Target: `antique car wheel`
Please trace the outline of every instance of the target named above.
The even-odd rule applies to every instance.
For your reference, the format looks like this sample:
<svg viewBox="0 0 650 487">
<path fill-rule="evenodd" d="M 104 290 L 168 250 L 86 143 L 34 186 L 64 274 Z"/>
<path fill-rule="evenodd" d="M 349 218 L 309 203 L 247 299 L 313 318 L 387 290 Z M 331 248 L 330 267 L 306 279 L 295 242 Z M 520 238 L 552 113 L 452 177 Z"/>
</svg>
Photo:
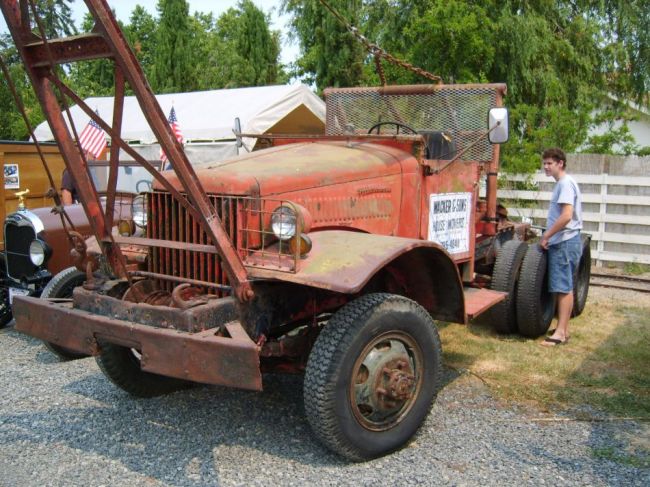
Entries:
<svg viewBox="0 0 650 487">
<path fill-rule="evenodd" d="M 139 397 L 152 397 L 173 392 L 190 386 L 191 382 L 146 372 L 141 370 L 140 355 L 139 351 L 126 347 L 105 343 L 100 343 L 101 352 L 96 358 L 97 363 L 106 377 L 116 385 L 132 395 Z"/>
<path fill-rule="evenodd" d="M 11 306 L 9 300 L 9 291 L 7 287 L 2 286 L 0 289 L 0 328 L 5 327 L 13 318 Z M 6 258 L 4 254 L 0 254 L 0 273 L 3 277 L 7 275 L 6 266 Z"/>
<path fill-rule="evenodd" d="M 70 267 L 61 271 L 50 280 L 41 293 L 40 297 L 43 299 L 52 298 L 71 298 L 74 288 L 82 285 L 86 278 L 86 275 L 78 270 L 74 267 Z M 65 361 L 87 357 L 88 355 L 74 351 L 50 342 L 44 341 L 45 347 L 60 359 Z"/>
<path fill-rule="evenodd" d="M 571 315 L 571 317 L 579 316 L 584 310 L 588 296 L 591 266 L 590 238 L 586 236 L 583 236 L 583 242 L 582 254 L 574 280 L 574 288 L 573 292 L 574 296 L 574 303 Z"/>
<path fill-rule="evenodd" d="M 517 332 L 516 295 L 522 263 L 526 254 L 528 245 L 518 240 L 510 240 L 501 247 L 496 259 L 492 276 L 491 289 L 508 293 L 506 299 L 497 304 L 488 310 L 485 318 L 494 328 L 499 333 L 508 334 Z"/>
<path fill-rule="evenodd" d="M 547 254 L 538 244 L 529 246 L 522 264 L 516 298 L 517 324 L 519 333 L 527 337 L 538 337 L 547 331 L 554 316 L 556 301 L 555 294 L 548 291 L 547 266 Z"/>
<path fill-rule="evenodd" d="M 317 339 L 309 357 L 304 382 L 304 399 L 306 415 L 317 437 L 329 448 L 348 459 L 360 461 L 380 456 L 400 448 L 414 435 L 428 414 L 440 384 L 442 368 L 441 344 L 435 324 L 428 313 L 418 304 L 404 297 L 388 294 L 369 294 L 350 302 L 334 314 Z"/>
<path fill-rule="evenodd" d="M 9 292 L 8 288 L 4 287 L 0 287 L 0 328 L 4 328 L 13 318 L 11 306 L 9 302 Z"/>
</svg>

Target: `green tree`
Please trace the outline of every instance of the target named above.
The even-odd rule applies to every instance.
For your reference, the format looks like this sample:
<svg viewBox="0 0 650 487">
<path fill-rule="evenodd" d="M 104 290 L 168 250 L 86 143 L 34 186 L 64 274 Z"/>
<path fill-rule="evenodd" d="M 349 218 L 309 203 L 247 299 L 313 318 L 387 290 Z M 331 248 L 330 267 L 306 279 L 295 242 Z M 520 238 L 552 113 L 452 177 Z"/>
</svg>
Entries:
<svg viewBox="0 0 650 487">
<path fill-rule="evenodd" d="M 155 45 L 153 53 L 153 64 L 149 81 L 155 93 L 166 93 L 192 91 L 195 87 L 195 58 L 193 49 L 189 16 L 189 6 L 185 0 L 159 0 L 157 8 L 160 15 L 155 37 Z"/>
<path fill-rule="evenodd" d="M 363 34 L 392 54 L 442 77 L 445 82 L 506 82 L 508 86 L 507 104 L 511 109 L 511 142 L 505 145 L 502 152 L 504 165 L 508 170 L 525 171 L 539 167 L 539 152 L 549 145 L 558 145 L 570 152 L 584 147 L 589 128 L 601 120 L 593 115 L 603 99 L 612 94 L 623 102 L 634 100 L 645 106 L 649 106 L 650 72 L 650 11 L 645 0 L 498 0 L 476 2 L 469 0 L 373 0 L 344 2 L 340 0 L 328 2 Z M 365 70 L 361 77 L 349 77 L 351 62 L 331 48 L 331 43 L 343 33 L 342 27 L 318 0 L 285 0 L 284 9 L 292 15 L 292 29 L 301 46 L 301 55 L 297 64 L 307 81 L 314 81 L 318 87 L 378 83 L 371 56 L 361 56 Z M 617 109 L 604 113 L 615 129 L 587 147 L 605 150 L 629 151 L 625 110 Z M 388 83 L 427 83 L 425 79 L 383 62 Z M 337 23 L 337 27 L 328 27 L 324 16 Z M 344 69 L 339 70 L 338 58 L 345 58 Z M 330 35 L 318 36 L 322 29 Z M 325 59 L 331 63 L 318 64 Z"/>
<path fill-rule="evenodd" d="M 156 35 L 156 21 L 152 15 L 142 6 L 136 5 L 130 16 L 128 25 L 124 26 L 124 31 L 126 39 L 133 50 L 147 77 L 151 77 L 153 66 L 153 54 L 155 49 Z"/>
<path fill-rule="evenodd" d="M 10 35 L 6 34 L 0 38 L 0 54 L 7 65 L 9 72 L 24 106 L 31 125 L 35 126 L 44 120 L 44 116 L 16 50 Z M 64 35 L 75 35 L 77 31 L 71 18 L 70 1 L 64 0 L 37 0 L 35 5 L 42 26 L 48 38 L 54 38 Z M 0 138 L 10 140 L 27 140 L 28 132 L 22 117 L 17 108 L 7 83 L 4 79 L 0 84 Z M 38 36 L 39 30 L 35 24 L 31 27 Z M 59 75 L 65 77 L 64 71 L 60 70 Z"/>
<path fill-rule="evenodd" d="M 293 37 L 299 40 L 301 48 L 301 56 L 296 62 L 295 73 L 309 83 L 315 83 L 320 92 L 328 86 L 355 86 L 363 83 L 364 69 L 364 61 L 367 56 L 361 44 L 318 0 L 283 0 L 282 9 L 292 15 L 291 28 Z M 359 26 L 362 10 L 362 0 L 331 0 L 327 2 L 338 11 L 350 25 Z"/>
<path fill-rule="evenodd" d="M 237 8 L 232 8 L 225 12 L 215 21 L 211 15 L 196 13 L 192 19 L 192 23 L 196 49 L 199 54 L 197 62 L 201 67 L 197 71 L 197 82 L 200 89 L 227 88 L 285 83 L 288 77 L 279 61 L 280 47 L 280 32 L 270 30 L 270 19 L 249 0 L 240 1 Z"/>
</svg>

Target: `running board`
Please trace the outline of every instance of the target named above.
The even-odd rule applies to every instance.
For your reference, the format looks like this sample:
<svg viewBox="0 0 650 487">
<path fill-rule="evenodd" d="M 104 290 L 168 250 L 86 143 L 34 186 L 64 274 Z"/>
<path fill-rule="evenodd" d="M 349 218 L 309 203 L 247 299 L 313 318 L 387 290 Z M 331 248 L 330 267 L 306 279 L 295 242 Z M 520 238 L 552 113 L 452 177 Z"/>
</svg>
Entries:
<svg viewBox="0 0 650 487">
<path fill-rule="evenodd" d="M 504 300 L 507 296 L 506 292 L 495 291 L 482 288 L 472 288 L 466 287 L 464 288 L 465 304 L 465 310 L 468 319 L 472 319 L 479 315 L 496 304 Z"/>
</svg>

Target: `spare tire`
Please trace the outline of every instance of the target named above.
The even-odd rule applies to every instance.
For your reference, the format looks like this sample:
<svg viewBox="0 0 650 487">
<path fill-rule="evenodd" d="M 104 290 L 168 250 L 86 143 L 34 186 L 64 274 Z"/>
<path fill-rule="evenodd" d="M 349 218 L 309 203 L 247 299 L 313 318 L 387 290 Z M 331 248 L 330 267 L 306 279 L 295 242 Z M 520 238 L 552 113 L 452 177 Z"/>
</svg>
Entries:
<svg viewBox="0 0 650 487">
<path fill-rule="evenodd" d="M 574 277 L 574 289 L 573 287 L 574 302 L 571 317 L 579 316 L 583 311 L 586 304 L 589 288 L 591 265 L 591 256 L 590 245 L 591 237 L 587 235 L 581 235 L 583 245 L 581 258 Z"/>
<path fill-rule="evenodd" d="M 522 264 L 516 299 L 517 324 L 520 334 L 527 337 L 537 337 L 543 335 L 548 329 L 555 313 L 556 298 L 554 293 L 550 293 L 548 289 L 547 266 L 547 253 L 536 243 L 529 247 Z"/>
<path fill-rule="evenodd" d="M 485 312 L 485 319 L 499 333 L 508 334 L 517 332 L 516 295 L 521 267 L 529 245 L 517 240 L 509 240 L 500 249 L 495 262 L 490 288 L 494 290 L 509 293 L 505 299 Z"/>
</svg>

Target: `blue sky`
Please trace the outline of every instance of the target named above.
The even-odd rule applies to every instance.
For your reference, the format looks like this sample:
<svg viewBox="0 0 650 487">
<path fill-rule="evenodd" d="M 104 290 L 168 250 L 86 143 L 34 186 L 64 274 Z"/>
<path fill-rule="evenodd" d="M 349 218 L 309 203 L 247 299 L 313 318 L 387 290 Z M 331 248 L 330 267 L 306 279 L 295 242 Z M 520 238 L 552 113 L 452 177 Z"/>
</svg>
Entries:
<svg viewBox="0 0 650 487">
<path fill-rule="evenodd" d="M 271 28 L 282 32 L 283 42 L 281 56 L 281 61 L 286 64 L 295 60 L 299 53 L 299 49 L 297 45 L 288 42 L 287 36 L 289 19 L 287 15 L 279 15 L 281 0 L 252 0 L 264 13 L 270 13 L 272 23 Z M 188 0 L 191 15 L 196 11 L 211 12 L 217 17 L 226 10 L 237 5 L 238 0 Z M 109 5 L 115 10 L 118 19 L 127 22 L 134 7 L 138 4 L 142 6 L 155 16 L 157 0 L 122 1 L 108 1 Z M 76 24 L 79 24 L 87 10 L 82 0 L 77 0 L 71 3 Z M 4 19 L 0 19 L 0 29 L 3 33 L 7 31 Z"/>
</svg>

